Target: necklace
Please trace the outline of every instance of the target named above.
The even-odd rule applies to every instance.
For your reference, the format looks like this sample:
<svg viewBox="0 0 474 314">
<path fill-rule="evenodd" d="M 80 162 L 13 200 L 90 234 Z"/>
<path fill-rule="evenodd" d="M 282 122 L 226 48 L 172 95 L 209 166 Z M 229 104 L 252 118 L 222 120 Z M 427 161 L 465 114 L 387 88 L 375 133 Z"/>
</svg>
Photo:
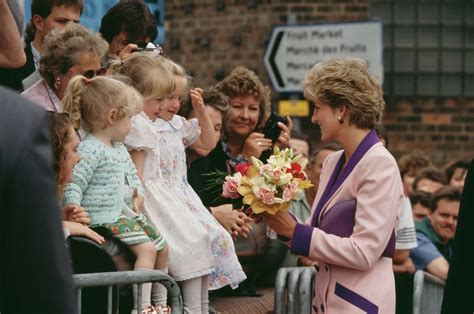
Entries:
<svg viewBox="0 0 474 314">
<path fill-rule="evenodd" d="M 221 144 L 222 148 L 225 154 L 229 157 L 228 164 L 234 168 L 238 165 L 238 164 L 247 162 L 247 159 L 241 154 L 239 154 L 235 157 L 232 156 L 231 148 L 229 142 L 228 144 L 227 140 L 225 136 L 222 137 Z"/>
<path fill-rule="evenodd" d="M 53 106 L 55 112 L 59 112 L 59 110 L 56 105 L 56 101 L 55 103 L 54 98 L 58 99 L 57 98 L 56 93 L 55 95 L 53 90 L 47 85 L 46 81 L 43 80 L 43 84 L 44 84 L 47 91 L 48 96 L 50 101 Z"/>
</svg>

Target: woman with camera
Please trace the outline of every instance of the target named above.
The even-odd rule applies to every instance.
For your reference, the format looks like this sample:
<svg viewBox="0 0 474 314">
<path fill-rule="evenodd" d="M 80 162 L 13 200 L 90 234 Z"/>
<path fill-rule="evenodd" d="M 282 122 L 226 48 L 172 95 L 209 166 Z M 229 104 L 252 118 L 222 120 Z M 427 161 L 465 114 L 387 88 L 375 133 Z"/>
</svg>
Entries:
<svg viewBox="0 0 474 314">
<path fill-rule="evenodd" d="M 375 125 L 381 118 L 384 107 L 382 87 L 368 71 L 367 65 L 363 60 L 352 58 L 333 58 L 315 65 L 303 82 L 305 97 L 315 103 L 312 121 L 321 128 L 321 140 L 325 142 L 335 141 L 344 148 L 327 156 L 322 169 L 319 186 L 312 215 L 306 224 L 297 222 L 288 212 L 280 212 L 274 215 L 265 215 L 267 224 L 285 240 L 292 252 L 318 262 L 318 271 L 313 302 L 313 313 L 359 313 L 395 313 L 395 289 L 392 262 L 395 246 L 394 230 L 404 197 L 402 184 L 396 161 L 381 143 L 374 129 Z"/>
<path fill-rule="evenodd" d="M 203 201 L 206 206 L 214 206 L 222 204 L 226 200 L 215 202 L 215 200 L 223 191 L 202 191 L 207 178 L 202 175 L 216 170 L 225 171 L 235 168 L 238 163 L 249 162 L 252 156 L 260 158 L 263 152 L 271 150 L 274 144 L 272 139 L 268 138 L 262 133 L 265 123 L 269 117 L 271 109 L 270 100 L 270 89 L 262 83 L 255 73 L 241 66 L 234 69 L 230 74 L 217 84 L 216 88 L 228 97 L 230 107 L 224 122 L 222 138 L 208 155 L 193 162 L 188 173 L 192 185 Z M 281 132 L 275 143 L 281 148 L 288 146 L 292 122 L 288 118 L 288 125 L 280 122 L 274 126 L 280 128 Z"/>
<path fill-rule="evenodd" d="M 286 126 L 284 123 L 274 121 L 271 126 L 282 129 L 275 142 L 263 134 L 263 130 L 271 111 L 270 100 L 270 89 L 262 83 L 254 72 L 244 67 L 237 67 L 215 87 L 229 98 L 229 110 L 224 120 L 222 137 L 214 149 L 206 156 L 198 159 L 191 163 L 187 178 L 206 206 L 210 208 L 215 218 L 232 233 L 242 235 L 236 241 L 235 246 L 240 261 L 249 279 L 243 285 L 240 290 L 241 295 L 255 295 L 255 268 L 259 264 L 270 266 L 271 262 L 277 267 L 276 259 L 262 253 L 268 252 L 269 240 L 266 235 L 266 228 L 264 224 L 253 225 L 250 234 L 244 219 L 235 219 L 239 212 L 233 210 L 229 199 L 219 199 L 223 189 L 202 190 L 210 179 L 204 175 L 217 170 L 226 172 L 234 169 L 237 164 L 244 162 L 250 162 L 250 156 L 261 158 L 263 153 L 270 150 L 275 143 L 282 148 L 288 145 L 292 123 L 289 118 Z"/>
</svg>

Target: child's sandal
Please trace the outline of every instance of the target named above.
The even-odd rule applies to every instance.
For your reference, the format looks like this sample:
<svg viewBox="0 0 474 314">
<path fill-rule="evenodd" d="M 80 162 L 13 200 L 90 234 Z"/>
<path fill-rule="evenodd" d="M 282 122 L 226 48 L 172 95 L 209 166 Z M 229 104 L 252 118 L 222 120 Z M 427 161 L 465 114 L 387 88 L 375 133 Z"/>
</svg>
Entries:
<svg viewBox="0 0 474 314">
<path fill-rule="evenodd" d="M 157 314 L 157 312 L 153 306 L 149 306 L 143 309 L 139 312 L 135 309 L 132 310 L 131 314 Z"/>
</svg>

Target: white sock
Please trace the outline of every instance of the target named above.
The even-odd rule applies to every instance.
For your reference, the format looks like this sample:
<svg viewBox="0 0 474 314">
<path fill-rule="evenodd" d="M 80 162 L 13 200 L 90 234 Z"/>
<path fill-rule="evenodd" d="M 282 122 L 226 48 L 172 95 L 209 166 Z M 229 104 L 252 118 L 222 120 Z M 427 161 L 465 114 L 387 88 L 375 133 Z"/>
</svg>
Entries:
<svg viewBox="0 0 474 314">
<path fill-rule="evenodd" d="M 209 311 L 209 305 L 208 286 L 208 275 L 201 277 L 202 278 L 201 295 L 201 313 L 208 313 Z"/>
<path fill-rule="evenodd" d="M 151 299 L 151 292 L 152 284 L 150 283 L 144 283 L 143 285 L 142 283 L 141 296 L 141 309 L 145 308 L 151 305 L 150 301 Z M 134 308 L 138 310 L 136 307 L 136 304 L 138 296 L 138 286 L 134 284 L 133 286 L 133 290 Z M 134 270 L 148 270 L 150 269 L 144 268 L 137 268 Z"/>
<path fill-rule="evenodd" d="M 202 278 L 204 277 L 197 277 L 191 279 L 180 282 L 182 292 L 184 309 L 183 310 L 184 313 L 193 313 L 191 314 L 202 313 L 202 308 L 201 296 Z"/>
<path fill-rule="evenodd" d="M 151 296 L 151 303 L 154 305 L 158 305 L 166 307 L 167 303 L 167 292 L 166 288 L 160 283 L 158 282 L 154 282 L 152 283 Z M 161 271 L 165 273 L 168 273 L 168 268 L 166 267 L 166 268 L 159 269 L 157 270 Z"/>
</svg>

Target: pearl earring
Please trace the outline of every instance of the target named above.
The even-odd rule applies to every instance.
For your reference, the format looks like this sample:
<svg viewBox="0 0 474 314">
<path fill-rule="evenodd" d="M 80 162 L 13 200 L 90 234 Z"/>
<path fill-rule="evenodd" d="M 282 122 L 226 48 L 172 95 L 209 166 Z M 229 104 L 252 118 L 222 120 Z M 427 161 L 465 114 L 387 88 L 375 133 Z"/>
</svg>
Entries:
<svg viewBox="0 0 474 314">
<path fill-rule="evenodd" d="M 60 77 L 57 77 L 55 80 L 54 86 L 57 91 L 60 87 L 62 83 L 62 81 Z"/>
<path fill-rule="evenodd" d="M 337 116 L 339 117 L 337 118 L 340 124 L 343 124 L 344 122 L 343 118 L 341 116 Z"/>
</svg>

